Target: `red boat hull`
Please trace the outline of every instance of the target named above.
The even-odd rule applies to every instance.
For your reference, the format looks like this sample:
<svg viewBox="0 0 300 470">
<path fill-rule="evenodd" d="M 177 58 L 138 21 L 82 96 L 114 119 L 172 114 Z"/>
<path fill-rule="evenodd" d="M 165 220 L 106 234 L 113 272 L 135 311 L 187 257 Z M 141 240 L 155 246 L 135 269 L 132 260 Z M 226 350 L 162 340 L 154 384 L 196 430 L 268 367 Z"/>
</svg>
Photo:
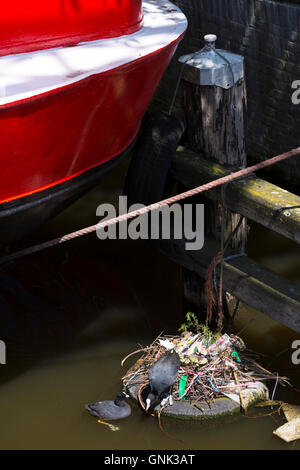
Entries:
<svg viewBox="0 0 300 470">
<path fill-rule="evenodd" d="M 18 102 L 0 107 L 0 142 L 1 170 L 0 203 L 24 196 L 62 182 L 110 159 L 122 152 L 134 138 L 138 131 L 140 122 L 165 69 L 173 54 L 175 45 L 170 46 L 150 56 L 102 74 L 95 75 L 74 84 Z"/>
<path fill-rule="evenodd" d="M 96 166 L 91 169 L 65 181 L 51 186 L 50 187 L 16 199 L 0 204 L 0 247 L 13 243 L 30 234 L 48 219 L 52 218 L 90 190 L 96 185 L 119 164 L 131 149 L 134 144 L 134 141 L 124 152 L 102 164 Z"/>
<path fill-rule="evenodd" d="M 116 38 L 85 42 L 72 47 L 62 47 L 0 57 L 0 167 L 0 224 L 6 221 L 12 222 L 12 213 L 26 206 L 26 197 L 30 201 L 44 200 L 44 195 L 51 191 L 51 197 L 60 191 L 61 185 L 82 176 L 95 169 L 96 175 L 101 166 L 109 167 L 108 163 L 124 152 L 133 141 L 139 129 L 142 118 L 165 70 L 171 59 L 186 28 L 186 19 L 180 11 L 166 0 L 144 0 L 144 26 L 135 33 Z M 135 7 L 130 17 L 132 21 L 140 18 L 139 10 L 140 2 L 132 2 Z M 117 4 L 121 1 L 125 6 L 130 3 L 123 0 L 111 0 L 107 5 Z M 2 239 L 0 232 L 0 242 L 7 240 L 7 232 Z M 53 214 L 55 207 L 45 213 Z M 64 201 L 71 200 L 65 196 Z M 35 219 L 37 214 L 32 212 Z"/>
<path fill-rule="evenodd" d="M 2 2 L 1 8 L 0 31 L 0 56 L 44 49 L 49 47 L 66 46 L 84 41 L 117 36 L 134 33 L 143 25 L 142 0 L 53 0 L 49 1 L 31 0 L 12 0 L 8 2 Z"/>
</svg>

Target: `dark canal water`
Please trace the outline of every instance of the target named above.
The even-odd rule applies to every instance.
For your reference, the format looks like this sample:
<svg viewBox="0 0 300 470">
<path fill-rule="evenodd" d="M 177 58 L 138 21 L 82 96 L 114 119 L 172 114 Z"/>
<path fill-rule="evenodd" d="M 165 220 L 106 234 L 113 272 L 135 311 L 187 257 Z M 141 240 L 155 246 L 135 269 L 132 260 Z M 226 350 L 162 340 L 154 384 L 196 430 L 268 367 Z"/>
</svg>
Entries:
<svg viewBox="0 0 300 470">
<path fill-rule="evenodd" d="M 288 445 L 272 434 L 273 429 L 286 421 L 276 414 L 264 416 L 269 410 L 251 410 L 247 417 L 241 416 L 214 423 L 187 422 L 163 419 L 163 425 L 166 431 L 179 440 L 170 439 L 159 429 L 157 420 L 144 415 L 139 408 L 133 405 L 132 417 L 117 423 L 120 431 L 113 432 L 107 427 L 97 423 L 84 409 L 84 403 L 113 398 L 120 388 L 120 377 L 138 357 L 130 358 L 122 369 L 119 362 L 130 352 L 150 343 L 162 330 L 167 334 L 175 334 L 182 321 L 183 293 L 179 269 L 175 264 L 156 253 L 143 241 L 118 240 L 99 241 L 94 234 L 21 260 L 5 269 L 0 286 L 1 330 L 0 338 L 7 338 L 7 365 L 0 365 L 0 449 L 261 449 L 300 449 L 300 442 Z M 243 306 L 236 323 L 236 332 L 247 326 L 241 335 L 250 348 L 262 353 L 262 364 L 289 377 L 294 385 L 300 390 L 300 367 L 291 363 L 291 343 L 300 336 L 258 312 Z M 26 243 L 29 245 L 97 222 L 96 207 L 102 202 L 116 202 L 122 189 L 126 166 L 126 161 L 104 182 L 62 214 L 48 223 Z M 249 238 L 249 254 L 273 270 L 300 283 L 300 258 L 298 246 L 257 227 L 253 227 Z M 300 405 L 300 394 L 295 391 L 278 388 L 275 397 Z"/>
</svg>

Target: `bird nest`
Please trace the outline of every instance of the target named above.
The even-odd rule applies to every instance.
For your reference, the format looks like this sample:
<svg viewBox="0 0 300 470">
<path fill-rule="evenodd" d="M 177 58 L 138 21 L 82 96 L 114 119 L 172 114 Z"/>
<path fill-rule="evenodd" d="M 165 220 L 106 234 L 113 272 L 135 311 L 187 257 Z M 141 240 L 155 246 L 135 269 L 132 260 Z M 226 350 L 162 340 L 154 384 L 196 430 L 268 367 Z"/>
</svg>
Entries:
<svg viewBox="0 0 300 470">
<path fill-rule="evenodd" d="M 287 378 L 268 371 L 256 362 L 257 354 L 247 349 L 242 339 L 237 336 L 227 334 L 217 337 L 206 332 L 199 333 L 195 335 L 190 332 L 185 332 L 179 336 L 160 336 L 149 346 L 141 350 L 132 353 L 124 359 L 122 363 L 130 356 L 143 350 L 143 356 L 130 368 L 122 379 L 124 388 L 128 390 L 134 386 L 137 389 L 148 382 L 148 371 L 158 358 L 169 349 L 173 349 L 178 353 L 180 360 L 180 366 L 177 379 L 169 391 L 173 401 L 190 401 L 194 405 L 203 402 L 210 404 L 216 399 L 224 396 L 239 401 L 242 408 L 246 410 L 249 404 L 245 390 L 254 389 L 257 385 L 265 387 L 263 383 L 272 380 L 282 384 L 288 383 Z M 265 394 L 263 399 L 268 399 Z"/>
</svg>

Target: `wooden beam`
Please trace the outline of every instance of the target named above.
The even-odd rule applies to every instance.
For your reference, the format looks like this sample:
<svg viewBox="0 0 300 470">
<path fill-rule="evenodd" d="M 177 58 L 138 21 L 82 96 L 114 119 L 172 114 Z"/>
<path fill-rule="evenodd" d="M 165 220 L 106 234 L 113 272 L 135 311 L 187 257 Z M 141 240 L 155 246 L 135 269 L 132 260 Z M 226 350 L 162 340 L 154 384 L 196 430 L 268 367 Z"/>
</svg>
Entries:
<svg viewBox="0 0 300 470">
<path fill-rule="evenodd" d="M 296 332 L 300 332 L 300 286 L 272 272 L 245 256 L 241 256 L 231 260 L 225 261 L 224 266 L 223 283 L 224 289 L 236 297 L 250 306 L 264 313 L 278 322 L 283 324 Z M 206 240 L 203 250 L 197 251 L 186 251 L 185 246 L 185 240 L 159 240 L 151 242 L 157 250 L 185 268 L 195 272 L 203 278 L 205 276 L 207 268 L 212 259 L 219 250 L 219 244 L 211 240 Z M 228 250 L 225 255 L 225 258 L 233 253 Z"/>
<path fill-rule="evenodd" d="M 223 190 L 225 207 L 233 212 L 241 214 L 250 219 L 300 244 L 300 207 L 295 209 L 288 209 L 289 207 L 300 206 L 300 197 L 257 177 L 253 174 L 247 178 L 235 181 L 226 185 L 225 192 Z M 193 152 L 181 147 L 177 152 L 173 162 L 173 166 L 172 170 L 174 178 L 182 183 L 188 188 L 192 188 L 226 175 L 231 172 L 223 166 L 217 164 L 206 160 L 198 153 Z M 204 193 L 209 198 L 215 200 L 220 200 L 221 196 L 221 189 L 217 188 Z M 288 208 L 284 210 L 279 210 L 283 208 Z"/>
</svg>

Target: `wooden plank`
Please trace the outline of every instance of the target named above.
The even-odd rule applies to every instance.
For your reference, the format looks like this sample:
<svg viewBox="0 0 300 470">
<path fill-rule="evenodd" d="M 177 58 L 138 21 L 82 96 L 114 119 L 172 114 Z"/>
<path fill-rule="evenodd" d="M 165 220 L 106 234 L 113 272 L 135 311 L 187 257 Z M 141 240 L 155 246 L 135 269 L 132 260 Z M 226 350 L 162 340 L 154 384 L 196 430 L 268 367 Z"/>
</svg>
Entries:
<svg viewBox="0 0 300 470">
<path fill-rule="evenodd" d="M 250 219 L 300 244 L 300 208 L 281 210 L 279 209 L 300 206 L 300 197 L 253 175 L 245 179 L 238 180 L 226 185 L 225 192 L 223 190 L 225 207 L 233 212 L 241 214 Z M 226 175 L 231 172 L 222 166 L 204 159 L 200 153 L 195 153 L 181 147 L 178 150 L 173 162 L 173 166 L 172 170 L 174 178 L 182 183 L 188 188 L 192 188 Z M 206 196 L 214 200 L 220 200 L 221 196 L 221 188 L 216 188 L 205 193 Z"/>
<path fill-rule="evenodd" d="M 234 259 L 225 261 L 223 279 L 224 284 L 224 289 L 250 306 L 264 313 L 278 322 L 297 332 L 300 332 L 300 287 L 292 282 L 272 272 L 245 256 Z M 158 240 L 160 241 L 151 242 L 157 250 L 185 268 L 195 272 L 204 278 L 208 266 L 212 258 L 219 251 L 219 244 L 210 240 L 206 240 L 203 250 L 197 251 L 186 251 L 185 246 L 185 240 Z M 229 256 L 233 252 L 227 251 L 225 257 Z"/>
</svg>

